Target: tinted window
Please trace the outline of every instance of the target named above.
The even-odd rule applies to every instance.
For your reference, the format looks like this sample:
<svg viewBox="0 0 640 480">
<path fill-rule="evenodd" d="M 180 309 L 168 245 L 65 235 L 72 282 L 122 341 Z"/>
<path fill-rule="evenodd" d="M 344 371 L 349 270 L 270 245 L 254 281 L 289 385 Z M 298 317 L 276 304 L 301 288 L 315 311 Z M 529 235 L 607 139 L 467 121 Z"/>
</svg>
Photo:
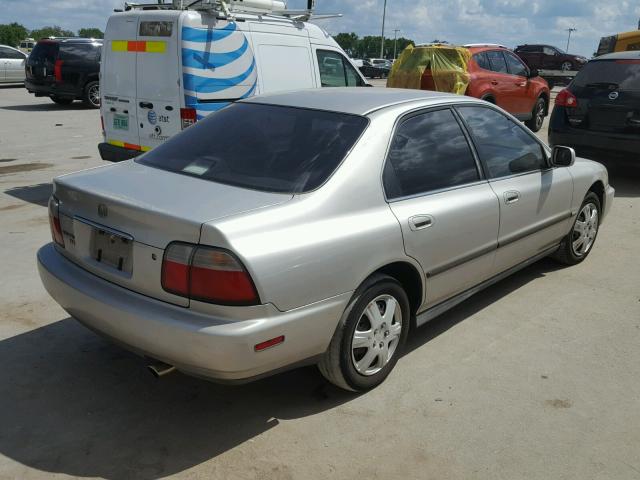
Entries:
<svg viewBox="0 0 640 480">
<path fill-rule="evenodd" d="M 362 86 L 362 81 L 355 71 L 351 64 L 338 52 L 322 50 L 318 50 L 317 55 L 322 87 L 329 87 Z"/>
<path fill-rule="evenodd" d="M 505 58 L 508 66 L 509 72 L 514 75 L 526 76 L 528 71 L 524 64 L 514 55 L 510 53 L 504 53 Z"/>
<path fill-rule="evenodd" d="M 476 62 L 480 68 L 487 70 L 491 70 L 491 66 L 487 57 L 485 53 L 481 52 L 482 53 L 475 54 L 473 57 Z"/>
<path fill-rule="evenodd" d="M 478 180 L 479 176 L 473 155 L 460 126 L 449 109 L 417 115 L 403 122 L 396 131 L 385 167 L 383 180 L 386 194 L 389 199 L 403 197 L 464 184 Z"/>
<path fill-rule="evenodd" d="M 501 51 L 487 51 L 486 54 L 490 62 L 492 71 L 504 73 L 508 73 L 507 66 L 503 55 Z"/>
<path fill-rule="evenodd" d="M 519 47 L 515 50 L 518 52 L 537 53 L 542 51 L 542 49 L 540 46 L 532 45 L 528 45 L 526 46 Z"/>
<path fill-rule="evenodd" d="M 96 46 L 91 44 L 76 44 L 71 43 L 67 44 L 62 44 L 60 51 L 60 58 L 69 62 L 90 62 L 96 60 Z"/>
<path fill-rule="evenodd" d="M 20 52 L 9 48 L 4 47 L 0 47 L 0 58 L 11 59 L 18 59 L 22 60 L 26 57 Z"/>
<path fill-rule="evenodd" d="M 294 193 L 309 191 L 321 185 L 333 172 L 355 143 L 368 124 L 367 118 L 332 112 L 266 105 L 236 103 L 208 117 L 144 155 L 137 162 L 186 175 L 196 176 L 211 181 L 264 191 Z"/>
<path fill-rule="evenodd" d="M 545 157 L 541 145 L 524 130 L 524 128 L 501 113 L 490 108 L 476 107 L 460 107 L 459 111 L 468 126 L 478 153 L 488 169 L 489 176 L 494 178 L 541 169 L 545 166 Z"/>
<path fill-rule="evenodd" d="M 592 61 L 586 64 L 573 81 L 572 87 L 602 88 L 606 89 L 611 88 L 622 90 L 640 90 L 640 60 L 633 59 L 625 60 L 612 60 Z"/>
<path fill-rule="evenodd" d="M 38 42 L 32 51 L 30 55 L 30 59 L 40 62 L 45 62 L 54 63 L 56 59 L 58 52 L 59 48 L 57 43 L 44 41 L 46 42 Z"/>
</svg>

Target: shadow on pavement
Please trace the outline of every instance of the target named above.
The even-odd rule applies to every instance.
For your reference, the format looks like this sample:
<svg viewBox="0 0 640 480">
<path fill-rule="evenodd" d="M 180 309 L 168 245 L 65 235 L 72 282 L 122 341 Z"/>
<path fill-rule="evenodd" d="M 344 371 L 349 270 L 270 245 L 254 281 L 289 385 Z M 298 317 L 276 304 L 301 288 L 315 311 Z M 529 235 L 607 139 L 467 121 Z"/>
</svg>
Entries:
<svg viewBox="0 0 640 480">
<path fill-rule="evenodd" d="M 49 472 L 85 477 L 154 479 L 181 472 L 211 459 L 278 425 L 280 419 L 293 419 L 315 414 L 352 400 L 355 396 L 334 388 L 326 383 L 315 367 L 299 369 L 246 385 L 224 386 L 176 373 L 157 381 L 144 369 L 144 360 L 106 342 L 68 318 L 0 342 L 0 454 L 29 467 Z"/>
<path fill-rule="evenodd" d="M 48 205 L 48 200 L 52 193 L 52 183 L 42 183 L 38 184 L 11 188 L 4 191 L 7 195 L 12 196 L 26 202 L 28 202 L 45 207 Z"/>
<path fill-rule="evenodd" d="M 60 105 L 55 103 L 49 99 L 43 97 L 43 102 L 45 101 L 48 103 L 40 103 L 20 105 L 9 105 L 0 107 L 0 109 L 15 111 L 35 112 L 39 111 L 84 110 L 89 109 L 82 102 L 76 101 L 68 105 Z"/>
<path fill-rule="evenodd" d="M 0 84 L 0 90 L 6 89 L 21 88 L 25 88 L 24 83 L 12 83 L 10 84 Z"/>
</svg>

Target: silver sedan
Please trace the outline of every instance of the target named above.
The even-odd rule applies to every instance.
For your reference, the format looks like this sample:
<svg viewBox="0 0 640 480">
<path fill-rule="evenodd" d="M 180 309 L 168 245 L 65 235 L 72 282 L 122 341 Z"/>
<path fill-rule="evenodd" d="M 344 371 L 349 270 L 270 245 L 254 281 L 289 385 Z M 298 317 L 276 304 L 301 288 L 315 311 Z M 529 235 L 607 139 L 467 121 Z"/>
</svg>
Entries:
<svg viewBox="0 0 640 480">
<path fill-rule="evenodd" d="M 303 364 L 317 364 L 326 379 L 345 389 L 360 391 L 379 385 L 393 369 L 412 330 L 502 278 L 548 255 L 569 266 L 583 261 L 592 251 L 601 222 L 610 208 L 614 193 L 603 165 L 579 158 L 567 147 L 548 148 L 514 118 L 494 105 L 466 97 L 424 91 L 364 88 L 311 90 L 256 97 L 238 102 L 209 117 L 137 159 L 55 178 L 49 207 L 53 242 L 38 251 L 39 275 L 50 294 L 72 316 L 91 329 L 148 358 L 158 376 L 175 369 L 221 381 L 245 381 Z"/>
</svg>

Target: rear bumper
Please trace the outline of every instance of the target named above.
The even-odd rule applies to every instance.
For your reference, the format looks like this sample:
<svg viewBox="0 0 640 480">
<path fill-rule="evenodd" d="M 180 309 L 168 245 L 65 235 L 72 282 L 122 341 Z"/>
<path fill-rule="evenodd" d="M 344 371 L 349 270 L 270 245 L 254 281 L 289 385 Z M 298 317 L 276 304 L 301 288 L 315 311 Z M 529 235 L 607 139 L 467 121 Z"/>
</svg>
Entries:
<svg viewBox="0 0 640 480">
<path fill-rule="evenodd" d="M 76 99 L 82 97 L 82 92 L 78 92 L 67 84 L 47 83 L 35 83 L 27 79 L 25 81 L 25 87 L 29 93 L 35 94 L 37 96 L 59 96 L 59 97 Z"/>
<path fill-rule="evenodd" d="M 102 159 L 108 161 L 117 162 L 127 160 L 136 157 L 140 155 L 145 152 L 137 150 L 133 150 L 117 146 L 107 143 L 100 143 L 98 146 L 99 151 Z"/>
<path fill-rule="evenodd" d="M 302 363 L 314 363 L 326 350 L 351 295 L 347 293 L 287 312 L 280 312 L 271 305 L 264 305 L 261 317 L 248 320 L 234 321 L 200 313 L 141 295 L 108 282 L 82 269 L 57 252 L 52 243 L 41 248 L 37 254 L 39 274 L 48 293 L 72 316 L 92 330 L 121 344 L 134 352 L 154 358 L 175 366 L 180 370 L 193 375 L 232 382 L 252 380 Z M 284 343 L 260 352 L 254 352 L 254 345 L 281 335 L 285 336 Z"/>
</svg>

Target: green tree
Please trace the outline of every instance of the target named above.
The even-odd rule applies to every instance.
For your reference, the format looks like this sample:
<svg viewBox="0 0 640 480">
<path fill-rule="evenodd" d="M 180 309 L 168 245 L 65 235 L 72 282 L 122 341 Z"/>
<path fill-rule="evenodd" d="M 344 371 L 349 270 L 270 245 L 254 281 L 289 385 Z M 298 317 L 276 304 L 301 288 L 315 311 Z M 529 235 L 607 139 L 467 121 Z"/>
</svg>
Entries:
<svg viewBox="0 0 640 480">
<path fill-rule="evenodd" d="M 48 37 L 52 36 L 57 37 L 75 37 L 74 32 L 69 30 L 65 30 L 58 26 L 46 26 L 39 29 L 32 30 L 30 36 L 37 40 Z"/>
<path fill-rule="evenodd" d="M 340 33 L 333 38 L 347 54 L 353 57 L 357 54 L 357 50 L 359 39 L 358 35 L 352 32 L 353 33 Z"/>
<path fill-rule="evenodd" d="M 22 25 L 14 22 L 10 24 L 0 24 L 0 44 L 8 45 L 10 46 L 17 47 L 22 39 L 27 38 L 28 34 L 28 30 Z"/>
<path fill-rule="evenodd" d="M 100 38 L 100 39 L 104 38 L 104 33 L 98 28 L 93 27 L 91 28 L 82 28 L 78 30 L 78 35 L 79 37 L 88 38 Z"/>
</svg>

